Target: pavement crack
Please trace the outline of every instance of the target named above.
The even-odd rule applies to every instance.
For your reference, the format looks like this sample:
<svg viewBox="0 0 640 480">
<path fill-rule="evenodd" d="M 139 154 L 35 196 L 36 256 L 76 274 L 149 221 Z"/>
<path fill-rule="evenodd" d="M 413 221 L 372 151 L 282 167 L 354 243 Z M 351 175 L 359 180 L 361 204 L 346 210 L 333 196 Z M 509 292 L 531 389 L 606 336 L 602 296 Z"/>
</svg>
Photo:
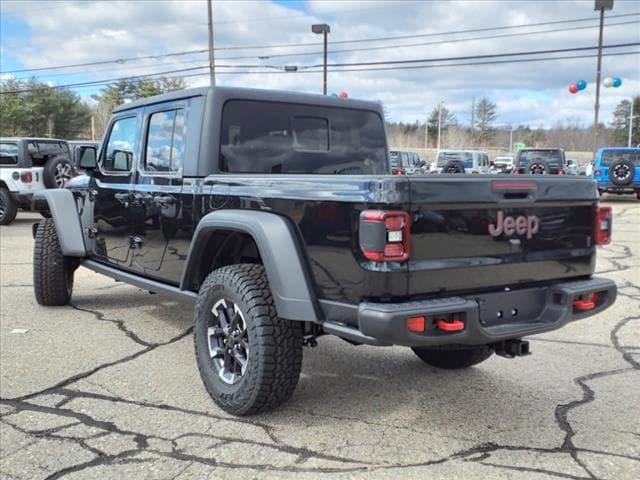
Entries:
<svg viewBox="0 0 640 480">
<path fill-rule="evenodd" d="M 93 314 L 97 320 L 109 322 L 115 324 L 120 331 L 122 332 L 130 339 L 141 346 L 148 347 L 155 345 L 154 343 L 148 342 L 143 340 L 139 337 L 132 331 L 125 326 L 124 320 L 114 319 L 107 318 L 103 312 L 96 310 L 81 307 L 72 303 L 69 303 L 69 306 L 78 311 Z"/>
</svg>

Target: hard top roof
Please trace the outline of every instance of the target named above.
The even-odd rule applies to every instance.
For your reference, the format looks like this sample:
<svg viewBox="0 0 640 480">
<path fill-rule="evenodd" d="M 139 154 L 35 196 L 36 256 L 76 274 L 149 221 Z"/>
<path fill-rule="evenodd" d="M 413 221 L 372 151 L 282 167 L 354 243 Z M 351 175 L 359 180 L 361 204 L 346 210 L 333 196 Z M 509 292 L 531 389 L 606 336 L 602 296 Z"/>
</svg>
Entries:
<svg viewBox="0 0 640 480">
<path fill-rule="evenodd" d="M 210 91 L 224 100 L 235 99 L 258 100 L 278 102 L 298 103 L 325 106 L 361 109 L 378 111 L 382 109 L 381 104 L 377 102 L 338 98 L 340 97 L 304 93 L 287 91 L 255 89 L 232 87 L 201 87 L 172 92 L 136 100 L 119 106 L 114 109 L 114 113 L 159 103 L 202 96 L 206 96 Z"/>
</svg>

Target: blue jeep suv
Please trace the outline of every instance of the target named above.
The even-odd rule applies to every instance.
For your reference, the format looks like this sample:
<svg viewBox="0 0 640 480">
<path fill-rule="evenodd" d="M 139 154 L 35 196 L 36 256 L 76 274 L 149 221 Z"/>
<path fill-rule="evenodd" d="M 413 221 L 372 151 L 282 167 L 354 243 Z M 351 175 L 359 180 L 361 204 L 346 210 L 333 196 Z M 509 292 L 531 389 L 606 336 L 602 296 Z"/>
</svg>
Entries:
<svg viewBox="0 0 640 480">
<path fill-rule="evenodd" d="M 640 148 L 609 147 L 598 149 L 593 167 L 593 176 L 597 183 L 597 187 L 601 195 L 604 192 L 620 194 L 627 193 L 636 193 L 637 198 L 640 199 Z"/>
</svg>

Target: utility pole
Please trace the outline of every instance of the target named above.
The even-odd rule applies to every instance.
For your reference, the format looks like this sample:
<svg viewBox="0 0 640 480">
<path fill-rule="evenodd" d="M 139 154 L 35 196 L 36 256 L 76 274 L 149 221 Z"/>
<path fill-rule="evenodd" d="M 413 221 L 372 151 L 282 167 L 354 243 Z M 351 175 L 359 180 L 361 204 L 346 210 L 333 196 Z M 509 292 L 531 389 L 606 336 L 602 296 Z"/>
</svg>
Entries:
<svg viewBox="0 0 640 480">
<path fill-rule="evenodd" d="M 601 76 L 602 54 L 604 20 L 604 14 L 605 10 L 611 10 L 613 7 L 613 0 L 595 0 L 594 10 L 600 11 L 599 35 L 597 56 L 596 77 L 596 92 L 594 114 L 594 153 L 598 147 L 598 141 L 597 141 L 599 126 L 600 88 Z"/>
<path fill-rule="evenodd" d="M 429 116 L 427 115 L 425 123 L 425 150 L 428 149 L 428 126 Z M 425 153 L 426 155 L 426 152 Z"/>
<path fill-rule="evenodd" d="M 210 86 L 215 86 L 215 74 L 214 51 L 214 38 L 213 21 L 212 4 L 213 0 L 207 0 L 208 20 L 208 41 L 209 59 L 210 81 Z"/>
<path fill-rule="evenodd" d="M 631 100 L 629 118 L 629 122 L 628 143 L 628 147 L 632 147 L 632 137 L 634 106 L 634 97 L 632 97 Z"/>
<path fill-rule="evenodd" d="M 513 147 L 513 133 L 514 129 L 513 126 L 511 126 L 510 131 L 509 147 L 509 151 L 510 155 L 512 155 Z"/>
<path fill-rule="evenodd" d="M 475 121 L 475 97 L 473 97 L 472 100 L 471 119 L 471 128 L 472 144 L 475 140 L 474 141 Z"/>
<path fill-rule="evenodd" d="M 438 105 L 438 116 L 437 145 L 437 149 L 438 153 L 440 151 L 441 141 L 441 133 L 442 107 L 442 103 L 441 101 Z"/>
<path fill-rule="evenodd" d="M 91 140 L 95 140 L 95 119 L 93 113 L 91 116 Z"/>
</svg>

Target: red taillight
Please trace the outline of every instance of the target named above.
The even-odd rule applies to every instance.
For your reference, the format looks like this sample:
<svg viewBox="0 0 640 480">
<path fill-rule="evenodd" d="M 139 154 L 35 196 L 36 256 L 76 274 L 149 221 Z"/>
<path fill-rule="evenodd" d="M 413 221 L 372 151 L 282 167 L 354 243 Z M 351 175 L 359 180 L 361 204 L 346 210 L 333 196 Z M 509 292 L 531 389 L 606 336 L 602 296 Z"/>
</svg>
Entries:
<svg viewBox="0 0 640 480">
<path fill-rule="evenodd" d="M 607 245 L 611 243 L 612 223 L 612 208 L 607 206 L 608 207 L 597 207 L 595 214 L 594 237 L 594 243 L 597 245 Z"/>
<path fill-rule="evenodd" d="M 31 183 L 33 179 L 32 174 L 32 172 L 28 171 L 24 172 L 22 172 L 20 177 L 22 182 L 25 183 Z"/>
<path fill-rule="evenodd" d="M 558 171 L 558 175 L 565 175 L 565 174 L 564 170 L 560 168 Z"/>
<path fill-rule="evenodd" d="M 407 212 L 399 211 L 368 210 L 361 213 L 360 244 L 364 257 L 370 260 L 378 262 L 404 262 L 410 257 L 410 217 Z"/>
</svg>

